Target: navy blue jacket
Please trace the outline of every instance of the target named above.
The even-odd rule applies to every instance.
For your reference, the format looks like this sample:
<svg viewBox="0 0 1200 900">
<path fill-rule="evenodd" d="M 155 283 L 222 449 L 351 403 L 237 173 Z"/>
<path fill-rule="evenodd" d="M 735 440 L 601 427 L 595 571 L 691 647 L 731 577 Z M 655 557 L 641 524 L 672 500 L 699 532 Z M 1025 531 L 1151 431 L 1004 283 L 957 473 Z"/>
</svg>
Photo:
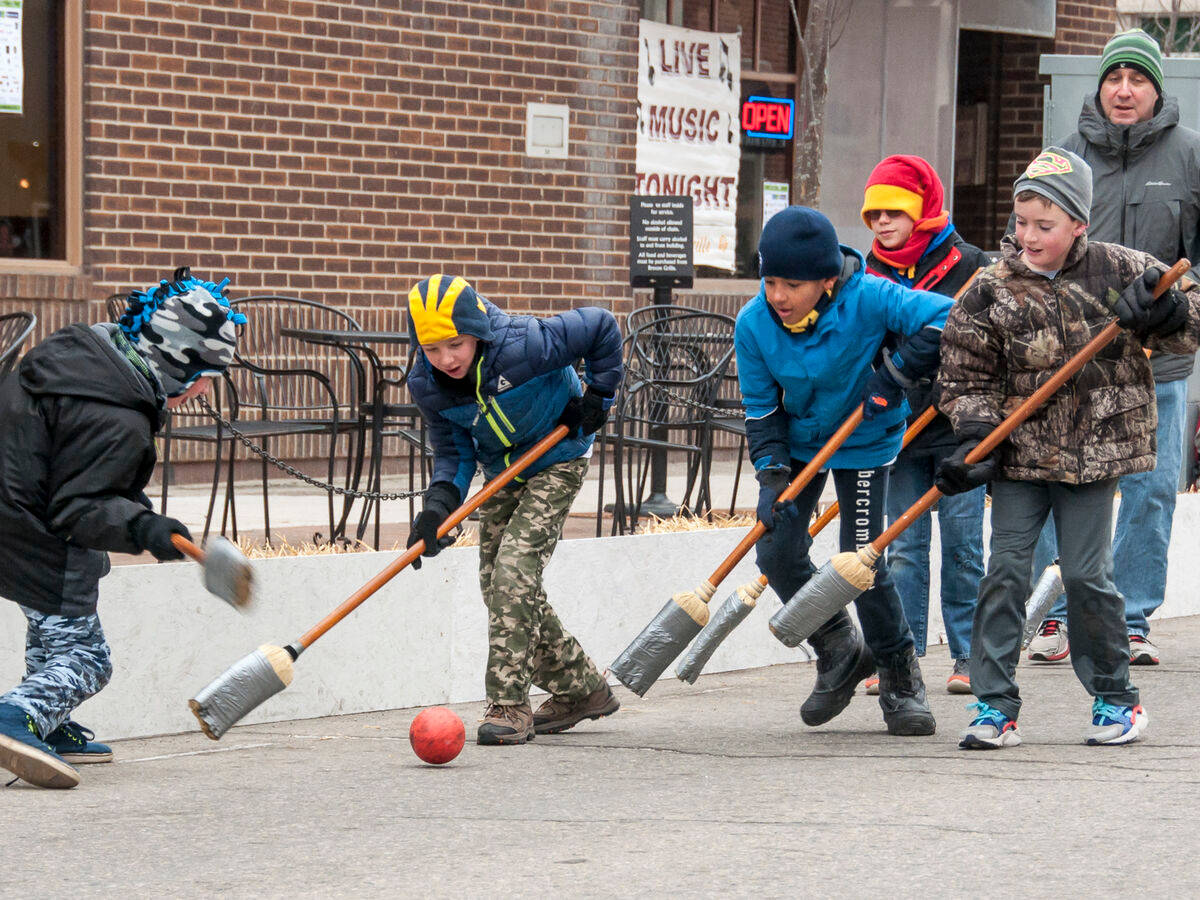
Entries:
<svg viewBox="0 0 1200 900">
<path fill-rule="evenodd" d="M 433 482 L 452 482 L 465 499 L 478 464 L 490 479 L 553 430 L 568 400 L 583 393 L 574 365 L 583 358 L 587 383 L 610 401 L 622 382 L 621 333 L 612 313 L 597 307 L 584 307 L 547 318 L 509 315 L 484 299 L 493 335 L 491 342 L 482 342 L 470 377 L 465 379 L 473 393 L 456 390 L 436 375 L 424 352 L 419 350 L 408 380 L 410 391 L 427 422 L 434 455 Z M 552 464 L 587 455 L 595 436 L 565 438 L 519 475 L 518 480 L 532 476 Z"/>
</svg>

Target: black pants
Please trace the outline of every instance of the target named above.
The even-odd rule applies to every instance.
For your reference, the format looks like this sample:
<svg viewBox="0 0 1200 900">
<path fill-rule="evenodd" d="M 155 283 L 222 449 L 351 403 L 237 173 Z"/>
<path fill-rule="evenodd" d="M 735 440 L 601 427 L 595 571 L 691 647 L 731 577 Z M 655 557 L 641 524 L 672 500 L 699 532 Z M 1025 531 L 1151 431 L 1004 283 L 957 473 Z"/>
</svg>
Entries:
<svg viewBox="0 0 1200 900">
<path fill-rule="evenodd" d="M 819 473 L 797 498 L 798 518 L 777 522 L 756 544 L 757 564 L 778 596 L 786 603 L 816 572 L 809 555 L 812 542 L 807 530 L 828 475 L 827 470 Z M 832 469 L 839 506 L 840 546 L 841 551 L 854 551 L 869 543 L 883 531 L 887 502 L 888 466 L 862 470 Z M 874 587 L 860 594 L 855 602 L 865 641 L 877 660 L 914 646 L 913 637 L 904 617 L 902 606 L 882 555 L 877 563 Z M 842 609 L 812 636 L 818 643 L 821 636 L 844 625 L 851 617 Z M 793 460 L 791 478 L 795 477 L 806 464 Z"/>
<path fill-rule="evenodd" d="M 1031 589 L 1031 564 L 1036 543 L 1047 516 L 1052 513 L 1059 538 L 1061 574 L 1066 594 L 1072 666 L 1087 692 L 1112 704 L 1131 706 L 1139 702 L 1138 690 L 1129 682 L 1129 652 L 1122 597 L 1114 585 L 1111 543 L 1113 501 L 1117 482 L 1116 478 L 1080 485 L 1055 482 L 999 480 L 993 483 L 991 551 L 986 576 L 982 579 L 972 630 L 971 686 L 976 697 L 1015 720 L 1022 705 L 1015 679 L 1025 615 L 1025 605 Z"/>
</svg>

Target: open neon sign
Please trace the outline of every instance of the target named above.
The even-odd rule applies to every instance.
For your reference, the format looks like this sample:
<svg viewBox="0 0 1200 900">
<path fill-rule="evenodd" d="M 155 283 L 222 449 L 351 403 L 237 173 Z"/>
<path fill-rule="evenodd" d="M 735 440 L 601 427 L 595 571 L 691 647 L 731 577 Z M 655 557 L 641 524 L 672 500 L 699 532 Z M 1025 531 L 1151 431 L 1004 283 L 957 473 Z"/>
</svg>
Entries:
<svg viewBox="0 0 1200 900">
<path fill-rule="evenodd" d="M 741 126 L 748 137 L 787 140 L 793 138 L 794 120 L 794 102 L 789 99 L 756 96 L 752 96 L 743 101 L 741 109 Z"/>
</svg>

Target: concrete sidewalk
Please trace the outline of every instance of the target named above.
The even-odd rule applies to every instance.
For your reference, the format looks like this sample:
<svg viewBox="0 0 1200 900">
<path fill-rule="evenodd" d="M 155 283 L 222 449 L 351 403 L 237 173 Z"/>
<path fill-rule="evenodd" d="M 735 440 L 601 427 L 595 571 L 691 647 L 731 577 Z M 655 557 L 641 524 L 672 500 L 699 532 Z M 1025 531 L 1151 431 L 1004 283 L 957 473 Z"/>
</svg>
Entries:
<svg viewBox="0 0 1200 900">
<path fill-rule="evenodd" d="M 0 894 L 229 896 L 839 896 L 1084 895 L 1117 893 L 1188 896 L 1200 893 L 1200 875 L 1190 837 L 1200 794 L 1200 724 L 1192 707 L 1200 661 L 1200 617 L 1154 623 L 1165 665 L 1133 671 L 1152 721 L 1147 741 L 1122 748 L 1088 748 L 1080 742 L 1091 704 L 1068 666 L 1021 664 L 1023 746 L 990 754 L 958 751 L 955 738 L 968 719 L 963 697 L 943 692 L 950 664 L 943 647 L 934 647 L 924 665 L 940 733 L 930 738 L 888 738 L 875 699 L 858 695 L 843 716 L 815 730 L 800 724 L 797 708 L 815 678 L 812 665 L 799 664 L 703 677 L 694 687 L 662 681 L 643 699 L 618 688 L 624 706 L 616 716 L 516 748 L 467 748 L 445 768 L 422 766 L 406 746 L 413 709 L 235 729 L 217 744 L 197 734 L 118 742 L 116 765 L 85 767 L 80 788 L 58 794 L 18 785 L 0 792 L 5 838 Z M 480 706 L 457 706 L 472 736 Z"/>
</svg>

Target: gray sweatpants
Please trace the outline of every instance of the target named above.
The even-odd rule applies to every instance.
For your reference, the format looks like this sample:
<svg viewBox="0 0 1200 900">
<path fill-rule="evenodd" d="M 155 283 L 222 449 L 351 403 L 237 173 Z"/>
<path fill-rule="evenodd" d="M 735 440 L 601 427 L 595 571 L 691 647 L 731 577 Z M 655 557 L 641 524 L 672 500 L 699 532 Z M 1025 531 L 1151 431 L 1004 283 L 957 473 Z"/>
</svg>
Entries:
<svg viewBox="0 0 1200 900">
<path fill-rule="evenodd" d="M 1048 515 L 1052 513 L 1058 534 L 1061 571 L 1066 594 L 1072 666 L 1088 693 L 1113 704 L 1130 706 L 1139 703 L 1138 690 L 1129 682 L 1129 650 L 1124 615 L 1124 600 L 1114 586 L 1111 544 L 1112 512 L 1117 478 L 1079 485 L 1056 482 L 998 480 L 992 485 L 992 534 L 987 573 L 981 582 L 972 630 L 971 687 L 977 698 L 1016 720 L 1021 704 L 1015 674 L 1020 655 L 1026 602 L 1031 590 L 1031 563 L 1038 536 Z"/>
</svg>

